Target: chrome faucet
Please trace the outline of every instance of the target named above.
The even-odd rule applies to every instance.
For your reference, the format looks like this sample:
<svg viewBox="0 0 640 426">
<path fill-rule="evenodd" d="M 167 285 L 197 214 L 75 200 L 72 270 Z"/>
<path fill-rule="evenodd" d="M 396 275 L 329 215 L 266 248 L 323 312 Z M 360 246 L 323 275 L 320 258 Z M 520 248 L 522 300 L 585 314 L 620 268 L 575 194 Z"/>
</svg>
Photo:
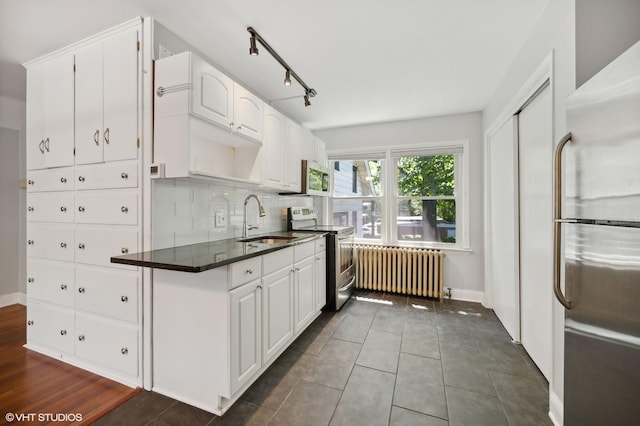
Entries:
<svg viewBox="0 0 640 426">
<path fill-rule="evenodd" d="M 244 201 L 243 220 L 243 228 L 242 239 L 247 238 L 248 230 L 251 229 L 257 229 L 257 227 L 253 227 L 249 228 L 247 224 L 247 204 L 250 198 L 255 198 L 258 204 L 259 210 L 259 217 L 263 217 L 267 215 L 264 209 L 258 196 L 252 193 L 247 196 Z"/>
</svg>

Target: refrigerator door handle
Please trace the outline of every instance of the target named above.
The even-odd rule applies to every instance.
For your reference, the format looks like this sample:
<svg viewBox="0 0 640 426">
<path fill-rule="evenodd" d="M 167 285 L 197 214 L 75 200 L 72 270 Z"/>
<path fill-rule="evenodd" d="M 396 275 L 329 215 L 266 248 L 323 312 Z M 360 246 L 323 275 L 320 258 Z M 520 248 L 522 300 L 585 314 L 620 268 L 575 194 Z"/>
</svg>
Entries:
<svg viewBox="0 0 640 426">
<path fill-rule="evenodd" d="M 554 293 L 557 299 L 567 310 L 571 309 L 571 302 L 563 294 L 561 288 L 561 275 L 560 271 L 561 255 L 562 210 L 562 151 L 567 142 L 571 140 L 572 136 L 569 131 L 562 139 L 555 148 L 554 159 L 553 177 L 554 189 L 554 200 L 553 200 L 554 214 L 553 256 L 554 283 Z"/>
</svg>

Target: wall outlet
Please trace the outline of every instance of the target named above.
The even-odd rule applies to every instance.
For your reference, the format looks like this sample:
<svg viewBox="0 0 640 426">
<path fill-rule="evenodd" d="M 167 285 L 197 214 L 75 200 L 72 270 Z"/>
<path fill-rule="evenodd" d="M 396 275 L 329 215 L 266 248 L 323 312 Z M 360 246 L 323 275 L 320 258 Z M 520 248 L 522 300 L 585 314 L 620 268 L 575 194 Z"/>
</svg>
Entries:
<svg viewBox="0 0 640 426">
<path fill-rule="evenodd" d="M 217 228 L 226 227 L 227 225 L 227 218 L 226 211 L 221 210 L 215 212 L 215 227 Z"/>
</svg>

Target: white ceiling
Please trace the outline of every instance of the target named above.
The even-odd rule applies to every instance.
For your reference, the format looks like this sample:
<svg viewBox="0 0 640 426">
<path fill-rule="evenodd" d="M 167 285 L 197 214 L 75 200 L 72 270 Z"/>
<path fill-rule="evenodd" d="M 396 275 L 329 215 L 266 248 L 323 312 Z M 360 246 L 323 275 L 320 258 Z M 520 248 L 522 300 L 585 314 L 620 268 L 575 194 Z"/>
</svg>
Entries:
<svg viewBox="0 0 640 426">
<path fill-rule="evenodd" d="M 313 129 L 434 116 L 482 110 L 550 0 L 184 0 L 0 0 L 0 96 L 21 100 L 25 98 L 25 76 L 20 64 L 137 16 L 152 16 L 210 58 L 234 78 L 291 117 Z M 259 57 L 248 56 L 249 37 L 246 26 L 253 26 L 307 84 L 318 92 L 310 107 L 304 108 L 300 86 L 283 87 L 284 71 L 263 48 Z M 277 101 L 292 96 L 300 98 Z"/>
</svg>

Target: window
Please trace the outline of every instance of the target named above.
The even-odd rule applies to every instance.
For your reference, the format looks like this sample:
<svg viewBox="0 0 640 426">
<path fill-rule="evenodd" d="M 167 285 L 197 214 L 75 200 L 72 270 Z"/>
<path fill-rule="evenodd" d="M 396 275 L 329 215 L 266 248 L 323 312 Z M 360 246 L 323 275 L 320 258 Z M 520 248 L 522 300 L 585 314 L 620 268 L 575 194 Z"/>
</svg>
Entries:
<svg viewBox="0 0 640 426">
<path fill-rule="evenodd" d="M 337 225 L 353 225 L 356 230 L 356 238 L 369 241 L 374 240 L 388 244 L 468 248 L 467 226 L 468 216 L 465 210 L 468 196 L 463 188 L 468 188 L 467 177 L 467 141 L 457 141 L 437 146 L 394 148 L 381 153 L 343 154 L 332 154 L 330 158 L 334 161 L 334 192 L 332 200 L 333 223 Z"/>
</svg>

